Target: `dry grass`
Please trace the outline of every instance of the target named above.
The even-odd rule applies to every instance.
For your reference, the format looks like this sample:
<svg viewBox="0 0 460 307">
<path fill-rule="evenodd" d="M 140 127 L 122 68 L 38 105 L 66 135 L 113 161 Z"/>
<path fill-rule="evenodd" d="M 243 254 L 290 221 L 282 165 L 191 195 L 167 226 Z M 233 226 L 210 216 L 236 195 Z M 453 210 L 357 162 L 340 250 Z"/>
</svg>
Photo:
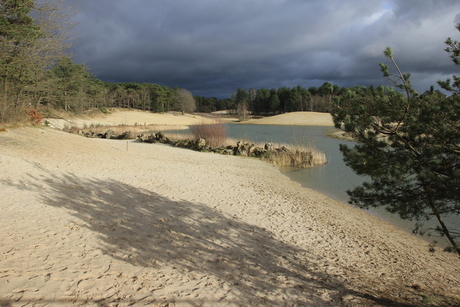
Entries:
<svg viewBox="0 0 460 307">
<path fill-rule="evenodd" d="M 181 133 L 167 132 L 162 133 L 169 139 L 172 140 L 191 140 L 195 137 L 190 133 Z"/>
<path fill-rule="evenodd" d="M 280 148 L 286 148 L 286 150 L 276 150 L 268 152 L 264 159 L 278 166 L 288 166 L 298 168 L 307 168 L 327 164 L 326 154 L 312 147 L 295 146 L 290 148 L 284 147 Z"/>
</svg>

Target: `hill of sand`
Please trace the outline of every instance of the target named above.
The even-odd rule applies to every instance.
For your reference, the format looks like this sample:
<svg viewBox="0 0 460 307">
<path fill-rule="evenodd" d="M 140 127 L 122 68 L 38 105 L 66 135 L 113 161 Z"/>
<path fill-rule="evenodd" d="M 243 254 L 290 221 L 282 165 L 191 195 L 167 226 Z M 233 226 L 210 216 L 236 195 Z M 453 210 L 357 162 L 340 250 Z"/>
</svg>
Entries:
<svg viewBox="0 0 460 307">
<path fill-rule="evenodd" d="M 196 152 L 164 145 L 101 139 L 89 139 L 50 128 L 40 127 L 0 131 L 0 184 L 2 212 L 0 216 L 0 306 L 341 306 L 425 306 L 445 301 L 452 305 L 459 300 L 460 269 L 458 256 L 440 251 L 430 252 L 427 243 L 355 208 L 333 200 L 291 181 L 270 164 L 255 159 Z"/>
<path fill-rule="evenodd" d="M 276 125 L 293 125 L 316 126 L 334 126 L 331 115 L 329 113 L 309 112 L 292 112 L 290 113 L 286 113 L 269 117 L 265 117 L 260 119 L 251 119 L 243 123 L 251 124 Z"/>
</svg>

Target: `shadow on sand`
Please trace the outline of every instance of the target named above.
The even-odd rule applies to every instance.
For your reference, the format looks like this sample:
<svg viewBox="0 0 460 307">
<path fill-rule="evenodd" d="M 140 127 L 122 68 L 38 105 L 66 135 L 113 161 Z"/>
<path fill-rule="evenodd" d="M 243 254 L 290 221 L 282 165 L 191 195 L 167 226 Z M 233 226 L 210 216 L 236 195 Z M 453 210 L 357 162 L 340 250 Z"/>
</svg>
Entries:
<svg viewBox="0 0 460 307">
<path fill-rule="evenodd" d="M 346 283 L 337 277 L 328 275 L 317 263 L 317 256 L 309 255 L 306 251 L 274 239 L 272 233 L 262 228 L 229 218 L 209 207 L 201 204 L 184 201 L 175 201 L 148 190 L 142 189 L 109 179 L 104 180 L 98 179 L 79 178 L 71 174 L 60 176 L 47 176 L 47 179 L 31 177 L 26 189 L 40 192 L 40 201 L 46 205 L 68 209 L 71 214 L 81 220 L 81 224 L 97 235 L 102 252 L 118 260 L 127 262 L 135 266 L 155 268 L 172 267 L 185 274 L 192 272 L 212 276 L 222 281 L 237 295 L 224 303 L 245 306 L 255 305 L 274 306 L 297 306 L 302 305 L 321 306 L 354 305 L 344 296 L 363 300 L 371 305 L 391 306 L 395 305 L 404 306 L 391 300 L 379 298 L 347 289 Z M 2 184 L 14 185 L 25 190 L 26 185 L 2 181 Z M 193 306 L 202 304 L 191 299 L 187 303 Z M 113 302 L 114 298 L 109 301 L 97 302 L 103 305 Z M 174 300 L 178 304 L 183 298 Z M 3 304 L 8 302 L 0 298 Z"/>
</svg>

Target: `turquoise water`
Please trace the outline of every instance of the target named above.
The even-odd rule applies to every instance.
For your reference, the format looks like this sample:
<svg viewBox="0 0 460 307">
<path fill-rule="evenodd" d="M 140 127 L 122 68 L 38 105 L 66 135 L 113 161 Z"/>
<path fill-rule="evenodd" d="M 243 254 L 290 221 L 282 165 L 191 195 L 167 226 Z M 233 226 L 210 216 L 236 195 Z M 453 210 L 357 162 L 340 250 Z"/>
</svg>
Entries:
<svg viewBox="0 0 460 307">
<path fill-rule="evenodd" d="M 362 184 L 367 178 L 356 175 L 350 168 L 345 165 L 341 152 L 339 150 L 339 145 L 343 143 L 353 146 L 354 143 L 329 137 L 326 135 L 332 132 L 336 131 L 336 129 L 329 127 L 289 126 L 234 124 L 226 124 L 228 131 L 228 136 L 235 139 L 251 141 L 257 143 L 262 143 L 271 142 L 277 144 L 310 145 L 325 153 L 329 162 L 322 166 L 308 169 L 294 170 L 286 168 L 280 170 L 288 177 L 305 187 L 310 188 L 341 202 L 348 203 L 349 198 L 346 191 Z M 390 213 L 382 208 L 373 208 L 365 211 L 410 233 L 414 227 L 414 222 L 400 219 L 398 215 Z M 436 233 L 431 237 L 424 236 L 423 238 L 431 243 L 436 240 L 440 246 L 448 246 L 449 244 L 445 238 L 441 238 Z M 453 216 L 444 220 L 456 229 L 460 228 L 460 216 Z M 426 224 L 432 227 L 437 225 L 436 221 L 432 220 Z"/>
</svg>

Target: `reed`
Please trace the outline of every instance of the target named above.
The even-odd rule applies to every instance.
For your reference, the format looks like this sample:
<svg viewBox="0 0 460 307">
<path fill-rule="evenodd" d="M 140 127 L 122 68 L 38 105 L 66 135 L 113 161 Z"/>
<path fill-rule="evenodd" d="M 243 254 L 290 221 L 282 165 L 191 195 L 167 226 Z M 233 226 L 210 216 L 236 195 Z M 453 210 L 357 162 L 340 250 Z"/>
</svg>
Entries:
<svg viewBox="0 0 460 307">
<path fill-rule="evenodd" d="M 295 146 L 288 148 L 283 146 L 279 149 L 267 152 L 263 159 L 272 163 L 278 166 L 287 166 L 297 168 L 307 168 L 327 164 L 326 154 L 312 147 Z"/>
</svg>

